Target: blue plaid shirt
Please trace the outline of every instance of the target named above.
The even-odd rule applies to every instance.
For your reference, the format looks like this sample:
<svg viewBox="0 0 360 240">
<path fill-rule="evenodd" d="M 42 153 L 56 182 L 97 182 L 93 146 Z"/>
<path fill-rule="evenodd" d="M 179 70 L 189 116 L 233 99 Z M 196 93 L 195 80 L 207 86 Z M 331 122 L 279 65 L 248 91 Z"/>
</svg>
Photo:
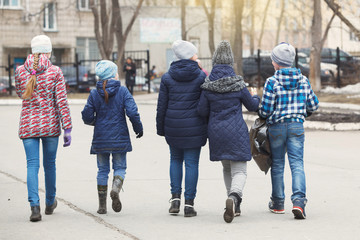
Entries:
<svg viewBox="0 0 360 240">
<path fill-rule="evenodd" d="M 277 70 L 273 76 L 267 79 L 264 87 L 262 101 L 260 106 L 259 115 L 267 119 L 267 124 L 272 124 L 284 122 L 304 122 L 308 112 L 313 112 L 317 110 L 319 106 L 319 102 L 311 87 L 309 80 L 304 76 L 302 75 L 300 70 L 295 68 L 282 68 L 284 69 Z"/>
</svg>

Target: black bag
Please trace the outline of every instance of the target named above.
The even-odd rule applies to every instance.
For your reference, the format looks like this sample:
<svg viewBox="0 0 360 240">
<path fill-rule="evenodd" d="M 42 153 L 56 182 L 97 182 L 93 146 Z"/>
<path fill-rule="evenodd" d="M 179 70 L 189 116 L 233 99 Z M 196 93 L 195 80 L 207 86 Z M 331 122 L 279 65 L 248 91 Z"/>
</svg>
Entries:
<svg viewBox="0 0 360 240">
<path fill-rule="evenodd" d="M 252 126 L 250 130 L 250 136 L 251 154 L 261 171 L 264 171 L 266 175 L 267 173 L 270 168 L 272 163 L 271 154 L 270 144 L 268 136 L 268 128 L 265 119 L 257 118 Z"/>
</svg>

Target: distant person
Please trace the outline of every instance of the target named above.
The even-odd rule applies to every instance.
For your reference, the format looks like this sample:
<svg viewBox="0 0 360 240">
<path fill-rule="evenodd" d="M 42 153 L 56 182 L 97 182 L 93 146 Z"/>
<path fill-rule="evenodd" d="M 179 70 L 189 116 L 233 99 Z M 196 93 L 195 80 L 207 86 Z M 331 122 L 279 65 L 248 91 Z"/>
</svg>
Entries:
<svg viewBox="0 0 360 240">
<path fill-rule="evenodd" d="M 43 164 L 45 175 L 45 187 L 46 203 L 45 214 L 51 215 L 57 206 L 56 193 L 56 156 L 58 145 L 58 139 L 61 134 L 61 125 L 64 130 L 64 147 L 70 146 L 72 125 L 64 78 L 61 69 L 51 63 L 50 59 L 52 51 L 52 46 L 50 38 L 44 35 L 37 35 L 31 41 L 31 47 L 32 53 L 27 58 L 24 64 L 18 67 L 15 72 L 16 93 L 22 99 L 22 107 L 20 121 L 19 137 L 22 139 L 26 155 L 27 163 L 27 178 L 28 200 L 30 202 L 31 210 L 30 221 L 34 222 L 42 220 L 40 209 L 40 201 L 38 191 L 38 173 L 40 165 L 39 149 L 40 139 L 42 143 L 43 159 Z"/>
<path fill-rule="evenodd" d="M 127 73 L 125 75 L 126 86 L 132 95 L 133 95 L 133 89 L 135 84 L 136 74 L 136 66 L 131 57 L 128 57 L 126 60 L 125 64 L 123 68 L 123 72 Z"/>
<path fill-rule="evenodd" d="M 108 177 L 110 170 L 110 155 L 112 155 L 112 167 L 114 170 L 112 185 L 110 196 L 112 200 L 112 207 L 115 212 L 121 212 L 122 206 L 119 196 L 125 177 L 127 166 L 127 152 L 133 151 L 131 143 L 125 115 L 126 114 L 130 120 L 137 138 L 143 137 L 143 128 L 135 101 L 127 88 L 120 86 L 120 82 L 117 73 L 118 69 L 116 64 L 107 60 L 102 60 L 96 64 L 95 71 L 100 80 L 96 83 L 96 88 L 91 91 L 86 104 L 82 112 L 82 118 L 85 124 L 94 126 L 94 131 L 90 154 L 96 154 L 98 170 L 97 177 L 97 184 L 99 203 L 98 214 L 105 214 L 107 211 L 106 205 L 108 182 Z"/>
<path fill-rule="evenodd" d="M 304 153 L 304 147 L 305 133 L 303 125 L 304 119 L 319 108 L 319 101 L 312 89 L 308 79 L 303 75 L 299 69 L 291 67 L 295 58 L 295 50 L 293 46 L 287 43 L 281 43 L 274 48 L 271 54 L 272 63 L 275 70 L 275 74 L 266 80 L 263 92 L 263 96 L 259 115 L 264 118 L 269 126 L 268 130 L 272 157 L 271 175 L 272 183 L 272 189 L 271 200 L 269 203 L 269 208 L 271 212 L 281 214 L 285 213 L 284 206 L 285 197 L 284 192 L 284 176 L 285 154 L 287 153 L 292 176 L 292 194 L 291 198 L 293 205 L 292 211 L 296 219 L 306 219 L 305 208 L 307 202 L 303 155 Z"/>
<path fill-rule="evenodd" d="M 162 76 L 161 84 L 158 99 L 156 122 L 157 134 L 165 137 L 170 149 L 170 165 L 171 205 L 169 211 L 170 214 L 176 214 L 180 212 L 180 202 L 182 191 L 183 166 L 185 161 L 185 190 L 184 194 L 185 200 L 184 217 L 192 217 L 198 215 L 194 208 L 194 200 L 196 196 L 198 177 L 198 169 L 201 147 L 205 145 L 207 140 L 206 127 L 206 120 L 198 115 L 196 107 L 200 97 L 201 91 L 200 86 L 204 81 L 206 75 L 200 70 L 196 61 L 197 57 L 197 49 L 193 44 L 187 41 L 177 40 L 172 44 L 172 49 L 178 60 L 171 63 L 169 71 Z"/>
<path fill-rule="evenodd" d="M 202 66 L 200 59 L 195 60 L 198 62 L 198 65 L 201 70 L 206 74 L 207 77 L 209 74 Z"/>
<path fill-rule="evenodd" d="M 260 99 L 256 94 L 256 89 L 249 92 L 242 77 L 236 74 L 233 68 L 234 58 L 229 41 L 221 41 L 214 53 L 212 60 L 213 67 L 209 77 L 206 78 L 205 83 L 200 86 L 203 90 L 197 109 L 200 115 L 208 118 L 208 135 L 211 161 L 221 161 L 223 168 L 224 181 L 227 192 L 227 199 L 225 203 L 226 208 L 223 217 L 226 223 L 232 222 L 233 218 L 240 215 L 240 205 L 242 201 L 243 191 L 247 176 L 247 161 L 251 161 L 250 141 L 248 132 L 248 128 L 242 114 L 242 104 L 250 111 L 255 112 L 258 108 Z"/>
<path fill-rule="evenodd" d="M 157 72 L 156 67 L 157 66 L 153 65 L 151 70 L 150 71 L 150 80 L 152 80 L 157 77 Z"/>
</svg>

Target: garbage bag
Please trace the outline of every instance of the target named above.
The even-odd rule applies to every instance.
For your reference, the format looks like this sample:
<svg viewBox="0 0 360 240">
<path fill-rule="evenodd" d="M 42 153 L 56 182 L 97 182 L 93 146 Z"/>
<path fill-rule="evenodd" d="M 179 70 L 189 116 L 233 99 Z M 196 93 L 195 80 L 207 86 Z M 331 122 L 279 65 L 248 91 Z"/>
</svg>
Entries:
<svg viewBox="0 0 360 240">
<path fill-rule="evenodd" d="M 268 136 L 268 128 L 266 122 L 266 120 L 261 118 L 257 118 L 251 128 L 249 133 L 250 137 L 251 152 L 252 156 L 260 169 L 262 171 L 266 174 L 270 168 L 272 163 L 271 154 L 270 144 Z"/>
</svg>

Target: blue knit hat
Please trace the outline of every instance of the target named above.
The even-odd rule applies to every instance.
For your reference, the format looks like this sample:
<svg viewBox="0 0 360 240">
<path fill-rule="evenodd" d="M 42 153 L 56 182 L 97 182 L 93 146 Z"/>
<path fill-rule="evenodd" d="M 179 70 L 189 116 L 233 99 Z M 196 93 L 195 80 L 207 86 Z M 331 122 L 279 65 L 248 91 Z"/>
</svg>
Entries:
<svg viewBox="0 0 360 240">
<path fill-rule="evenodd" d="M 107 60 L 102 60 L 97 63 L 95 67 L 95 72 L 98 77 L 102 80 L 105 80 L 115 78 L 118 68 L 116 64 L 111 61 Z"/>
<path fill-rule="evenodd" d="M 39 53 L 48 53 L 52 52 L 52 46 L 51 41 L 49 37 L 45 35 L 36 35 L 31 41 L 32 54 Z"/>
<path fill-rule="evenodd" d="M 291 44 L 284 42 L 282 42 L 274 48 L 271 54 L 271 59 L 280 66 L 285 67 L 291 67 L 294 61 L 295 57 L 295 49 Z"/>
</svg>

